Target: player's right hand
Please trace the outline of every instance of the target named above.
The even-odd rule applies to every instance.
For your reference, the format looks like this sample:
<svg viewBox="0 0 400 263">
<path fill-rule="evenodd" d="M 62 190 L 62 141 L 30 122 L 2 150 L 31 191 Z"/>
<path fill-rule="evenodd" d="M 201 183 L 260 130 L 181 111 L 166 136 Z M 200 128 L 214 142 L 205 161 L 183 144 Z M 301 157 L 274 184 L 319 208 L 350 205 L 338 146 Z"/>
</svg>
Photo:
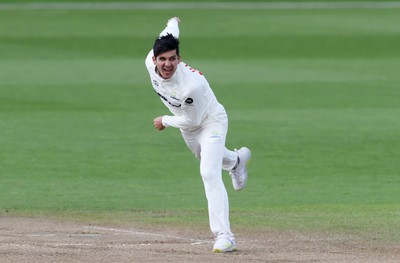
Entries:
<svg viewBox="0 0 400 263">
<path fill-rule="evenodd" d="M 168 22 L 170 22 L 172 20 L 176 20 L 178 23 L 178 25 L 181 21 L 179 17 L 173 17 L 169 19 Z"/>
</svg>

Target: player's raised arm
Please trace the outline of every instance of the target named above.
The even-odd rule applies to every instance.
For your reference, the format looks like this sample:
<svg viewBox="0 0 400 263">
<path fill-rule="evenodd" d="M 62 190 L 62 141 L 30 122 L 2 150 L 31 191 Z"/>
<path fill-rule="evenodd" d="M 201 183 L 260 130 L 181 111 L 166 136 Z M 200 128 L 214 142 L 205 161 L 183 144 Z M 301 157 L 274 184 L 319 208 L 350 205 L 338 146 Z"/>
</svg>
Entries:
<svg viewBox="0 0 400 263">
<path fill-rule="evenodd" d="M 175 38 L 179 38 L 179 28 L 180 18 L 176 17 L 173 17 L 168 20 L 166 28 L 159 34 L 159 37 L 167 35 L 168 33 L 173 35 Z M 145 63 L 148 69 L 149 68 L 153 68 L 154 65 L 153 64 L 152 60 L 153 54 L 153 50 L 150 50 L 150 51 L 146 57 Z"/>
<path fill-rule="evenodd" d="M 164 36 L 168 34 L 169 33 L 173 35 L 174 37 L 179 38 L 179 28 L 180 18 L 176 17 L 173 17 L 168 20 L 166 28 L 161 32 L 159 36 Z"/>
<path fill-rule="evenodd" d="M 234 190 L 242 190 L 247 184 L 247 163 L 251 156 L 250 150 L 244 147 L 234 151 L 227 149 L 225 145 L 228 128 L 228 117 L 223 105 L 219 103 L 205 77 L 200 72 L 181 62 L 179 46 L 179 26 L 180 20 L 177 16 L 168 20 L 167 25 L 153 44 L 153 49 L 148 55 L 146 63 L 152 86 L 162 102 L 170 111 L 172 115 L 157 116 L 152 122 L 156 130 L 162 130 L 169 126 L 179 128 L 185 142 L 189 149 L 200 161 L 200 173 L 202 177 L 208 206 L 210 228 L 215 237 L 213 252 L 231 252 L 236 250 L 236 243 L 235 238 L 230 228 L 229 215 L 229 202 L 222 176 L 222 170 L 228 170 L 231 177 Z"/>
</svg>

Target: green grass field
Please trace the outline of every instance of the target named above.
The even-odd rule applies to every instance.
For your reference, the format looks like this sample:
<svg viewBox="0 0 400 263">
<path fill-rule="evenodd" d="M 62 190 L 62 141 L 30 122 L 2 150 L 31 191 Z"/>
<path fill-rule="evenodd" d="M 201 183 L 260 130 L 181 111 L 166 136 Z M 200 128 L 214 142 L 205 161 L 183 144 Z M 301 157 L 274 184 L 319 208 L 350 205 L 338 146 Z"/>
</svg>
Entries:
<svg viewBox="0 0 400 263">
<path fill-rule="evenodd" d="M 152 89 L 144 64 L 144 59 L 169 16 L 181 16 L 181 50 L 183 61 L 205 73 L 219 100 L 226 106 L 230 120 L 227 146 L 231 148 L 247 145 L 253 152 L 247 188 L 241 192 L 233 192 L 229 176 L 223 174 L 230 197 L 232 229 L 253 228 L 281 230 L 349 232 L 389 241 L 400 242 L 400 26 L 400 9 L 328 9 L 324 10 L 0 10 L 0 216 L 15 215 L 43 215 L 109 222 L 138 221 L 148 223 L 208 226 L 207 208 L 197 161 L 186 148 L 178 130 L 170 128 L 163 132 L 155 131 L 152 124 L 153 117 L 168 113 Z"/>
</svg>

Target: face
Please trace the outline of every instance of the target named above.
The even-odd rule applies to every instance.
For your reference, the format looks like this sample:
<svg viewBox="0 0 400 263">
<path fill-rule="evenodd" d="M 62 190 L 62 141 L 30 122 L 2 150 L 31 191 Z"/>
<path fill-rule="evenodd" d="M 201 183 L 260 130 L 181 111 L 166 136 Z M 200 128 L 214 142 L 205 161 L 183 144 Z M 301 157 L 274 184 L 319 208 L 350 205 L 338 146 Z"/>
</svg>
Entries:
<svg viewBox="0 0 400 263">
<path fill-rule="evenodd" d="M 175 72 L 179 63 L 180 63 L 180 57 L 176 54 L 176 50 L 172 50 L 160 54 L 159 56 L 155 57 L 153 57 L 153 62 L 156 66 L 158 72 L 162 78 L 167 79 L 171 78 Z"/>
</svg>

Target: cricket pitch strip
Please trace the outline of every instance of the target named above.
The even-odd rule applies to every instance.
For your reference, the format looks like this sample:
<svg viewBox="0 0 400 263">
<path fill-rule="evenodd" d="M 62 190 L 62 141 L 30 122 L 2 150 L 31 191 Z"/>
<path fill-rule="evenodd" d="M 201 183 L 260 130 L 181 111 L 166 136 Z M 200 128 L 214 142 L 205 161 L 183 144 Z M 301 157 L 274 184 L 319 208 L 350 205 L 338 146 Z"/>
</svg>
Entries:
<svg viewBox="0 0 400 263">
<path fill-rule="evenodd" d="M 0 217 L 0 262 L 11 262 L 26 263 L 38 262 L 42 263 L 53 262 L 83 262 L 87 263 L 110 262 L 227 262 L 356 262 L 397 262 L 400 258 L 400 249 L 398 245 L 368 240 L 353 236 L 315 233 L 280 232 L 276 231 L 237 231 L 236 236 L 238 251 L 225 254 L 212 253 L 213 240 L 210 232 L 178 228 L 173 229 L 156 226 L 139 227 L 134 225 L 126 227 L 98 225 L 42 218 Z"/>
</svg>

